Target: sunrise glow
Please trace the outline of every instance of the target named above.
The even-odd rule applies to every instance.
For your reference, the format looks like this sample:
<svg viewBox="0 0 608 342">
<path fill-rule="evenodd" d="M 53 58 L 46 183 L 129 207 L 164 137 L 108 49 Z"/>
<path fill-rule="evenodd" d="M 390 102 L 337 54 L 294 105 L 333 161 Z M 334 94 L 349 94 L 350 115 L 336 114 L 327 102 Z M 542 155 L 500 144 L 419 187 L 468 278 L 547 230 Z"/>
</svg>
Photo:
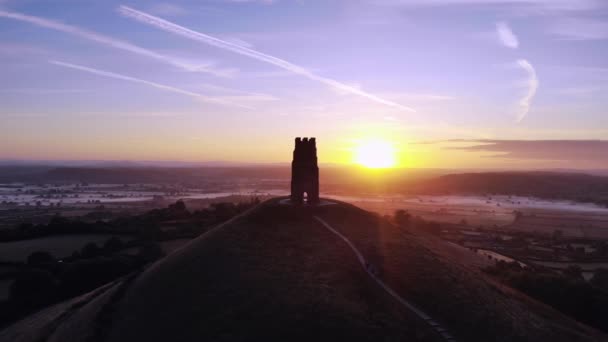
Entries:
<svg viewBox="0 0 608 342">
<path fill-rule="evenodd" d="M 389 142 L 381 140 L 370 140 L 359 143 L 355 150 L 355 162 L 360 165 L 369 168 L 390 168 L 396 166 L 396 154 L 394 146 Z"/>
</svg>

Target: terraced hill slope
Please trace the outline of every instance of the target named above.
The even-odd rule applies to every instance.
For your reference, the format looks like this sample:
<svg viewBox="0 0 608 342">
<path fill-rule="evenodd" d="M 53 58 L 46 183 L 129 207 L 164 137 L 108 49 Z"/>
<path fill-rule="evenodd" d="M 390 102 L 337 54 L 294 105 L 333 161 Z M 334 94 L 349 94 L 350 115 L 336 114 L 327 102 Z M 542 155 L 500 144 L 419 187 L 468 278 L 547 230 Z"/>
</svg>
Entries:
<svg viewBox="0 0 608 342">
<path fill-rule="evenodd" d="M 422 232 L 405 232 L 373 214 L 344 203 L 333 202 L 319 207 L 292 207 L 275 198 L 203 235 L 150 267 L 141 274 L 131 276 L 81 298 L 46 309 L 0 332 L 0 341 L 209 341 L 278 340 L 301 341 L 319 340 L 392 341 L 597 341 L 608 339 L 605 335 L 578 323 L 512 290 L 492 282 L 477 270 L 475 256 L 427 236 Z M 417 309 L 433 319 L 424 319 Z"/>
</svg>

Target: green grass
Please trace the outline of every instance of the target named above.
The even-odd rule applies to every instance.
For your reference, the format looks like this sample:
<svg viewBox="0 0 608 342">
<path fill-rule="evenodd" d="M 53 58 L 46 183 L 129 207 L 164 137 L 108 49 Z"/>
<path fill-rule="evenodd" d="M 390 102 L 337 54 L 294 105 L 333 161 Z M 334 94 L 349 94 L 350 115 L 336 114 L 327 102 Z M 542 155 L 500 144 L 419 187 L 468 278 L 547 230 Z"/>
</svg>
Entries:
<svg viewBox="0 0 608 342">
<path fill-rule="evenodd" d="M 418 231 L 407 232 L 390 224 L 384 220 L 351 206 L 344 205 L 320 208 L 319 215 L 351 240 L 379 271 L 383 280 L 404 297 L 416 304 L 447 327 L 459 340 L 472 341 L 588 341 L 605 338 L 601 333 L 579 325 L 573 320 L 515 291 L 495 283 L 468 262 L 453 257 L 444 242 Z"/>
<path fill-rule="evenodd" d="M 401 341 L 406 340 L 433 341 L 436 337 L 409 312 L 397 304 L 366 275 L 348 247 L 311 219 L 311 214 L 294 211 L 290 208 L 266 205 L 242 219 L 210 232 L 196 240 L 186 248 L 179 250 L 151 268 L 132 285 L 121 302 L 121 310 L 114 318 L 109 341 L 128 340 L 154 341 L 159 340 L 188 341 L 198 340 L 223 341 L 260 340 L 273 341 L 310 341 L 317 340 L 340 341 Z"/>
</svg>

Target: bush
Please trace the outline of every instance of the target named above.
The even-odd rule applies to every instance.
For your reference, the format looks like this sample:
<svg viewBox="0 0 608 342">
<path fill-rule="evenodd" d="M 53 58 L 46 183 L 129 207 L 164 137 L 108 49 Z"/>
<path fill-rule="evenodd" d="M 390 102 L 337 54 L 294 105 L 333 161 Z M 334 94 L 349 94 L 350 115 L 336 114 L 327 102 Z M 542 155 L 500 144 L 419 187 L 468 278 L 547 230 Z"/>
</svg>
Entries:
<svg viewBox="0 0 608 342">
<path fill-rule="evenodd" d="M 590 283 L 595 286 L 606 291 L 608 291 L 608 269 L 600 268 L 595 271 L 594 274 L 593 278 L 591 278 Z"/>
<path fill-rule="evenodd" d="M 401 209 L 395 211 L 394 216 L 394 220 L 396 224 L 403 227 L 407 227 L 409 224 L 411 216 L 408 211 Z"/>
<path fill-rule="evenodd" d="M 573 267 L 565 270 L 562 274 L 542 269 L 521 268 L 513 263 L 498 262 L 495 266 L 485 268 L 486 272 L 497 277 L 510 286 L 517 289 L 534 298 L 582 322 L 604 331 L 608 331 L 608 293 L 586 282 L 580 274 L 580 268 Z"/>
<path fill-rule="evenodd" d="M 114 236 L 110 238 L 104 243 L 103 248 L 104 252 L 109 253 L 113 253 L 121 250 L 124 248 L 124 244 L 122 240 L 121 240 L 117 237 Z"/>
<path fill-rule="evenodd" d="M 30 254 L 27 259 L 27 264 L 31 266 L 37 266 L 54 263 L 55 259 L 52 255 L 52 254 L 47 251 L 37 251 Z"/>
<path fill-rule="evenodd" d="M 98 256 L 101 254 L 101 250 L 95 243 L 91 242 L 90 242 L 83 247 L 80 254 L 82 258 L 93 258 Z"/>
</svg>

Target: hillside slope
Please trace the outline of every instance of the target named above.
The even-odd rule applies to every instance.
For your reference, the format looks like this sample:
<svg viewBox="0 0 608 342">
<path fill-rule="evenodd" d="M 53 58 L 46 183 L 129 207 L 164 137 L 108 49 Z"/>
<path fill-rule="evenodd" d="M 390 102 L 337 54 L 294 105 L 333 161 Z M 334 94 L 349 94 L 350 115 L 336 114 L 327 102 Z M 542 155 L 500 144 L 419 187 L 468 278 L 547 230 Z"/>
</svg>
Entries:
<svg viewBox="0 0 608 342">
<path fill-rule="evenodd" d="M 280 205 L 278 200 L 272 200 L 200 237 L 149 268 L 141 274 L 118 282 L 84 304 L 72 305 L 60 315 L 57 308 L 50 308 L 12 326 L 0 334 L 0 341 L 34 341 L 32 331 L 44 331 L 48 341 L 199 341 L 275 340 L 438 341 L 444 340 L 428 324 L 388 295 L 364 270 L 348 245 L 316 220 L 314 216 L 320 217 L 349 239 L 373 265 L 376 274 L 400 295 L 429 314 L 461 341 L 597 341 L 606 339 L 605 335 L 577 323 L 513 291 L 493 283 L 472 267 L 459 263 L 444 244 L 420 233 L 404 232 L 372 214 L 347 204 L 341 203 L 314 208 L 297 208 Z"/>
</svg>

